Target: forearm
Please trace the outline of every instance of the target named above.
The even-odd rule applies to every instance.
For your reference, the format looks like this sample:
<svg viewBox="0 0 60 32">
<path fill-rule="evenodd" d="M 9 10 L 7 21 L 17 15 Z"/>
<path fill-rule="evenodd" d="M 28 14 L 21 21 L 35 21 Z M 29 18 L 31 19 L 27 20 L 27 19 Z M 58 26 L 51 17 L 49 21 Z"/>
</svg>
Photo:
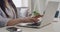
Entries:
<svg viewBox="0 0 60 32">
<path fill-rule="evenodd" d="M 22 18 L 24 19 L 13 19 L 9 21 L 8 20 L 7 26 L 11 26 L 15 25 L 19 23 L 22 23 L 31 22 L 31 20 L 26 18 Z"/>
<path fill-rule="evenodd" d="M 7 26 L 12 26 L 22 22 L 22 20 L 20 19 L 14 19 L 10 20 L 7 24 Z"/>
</svg>

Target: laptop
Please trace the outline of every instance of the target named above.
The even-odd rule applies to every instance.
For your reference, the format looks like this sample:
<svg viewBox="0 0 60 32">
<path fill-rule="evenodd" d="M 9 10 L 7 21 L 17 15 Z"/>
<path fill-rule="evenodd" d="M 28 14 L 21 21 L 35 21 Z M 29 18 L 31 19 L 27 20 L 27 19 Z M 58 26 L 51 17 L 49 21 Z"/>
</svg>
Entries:
<svg viewBox="0 0 60 32">
<path fill-rule="evenodd" d="M 16 25 L 22 27 L 26 27 L 35 28 L 42 27 L 52 22 L 54 18 L 55 14 L 59 4 L 59 2 L 49 1 L 46 8 L 44 16 L 41 21 L 39 21 L 36 23 L 21 23 L 18 25 Z"/>
</svg>

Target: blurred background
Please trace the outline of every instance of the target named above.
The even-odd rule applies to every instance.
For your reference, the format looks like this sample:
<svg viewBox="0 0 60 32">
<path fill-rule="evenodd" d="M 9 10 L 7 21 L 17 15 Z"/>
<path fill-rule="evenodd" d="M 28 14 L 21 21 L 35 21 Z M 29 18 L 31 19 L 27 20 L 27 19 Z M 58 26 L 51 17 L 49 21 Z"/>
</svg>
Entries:
<svg viewBox="0 0 60 32">
<path fill-rule="evenodd" d="M 20 14 L 24 17 L 26 16 L 25 14 L 30 15 L 31 17 L 33 11 L 38 11 L 38 13 L 40 13 L 40 15 L 43 15 L 45 11 L 46 7 L 49 1 L 55 1 L 55 2 L 60 2 L 60 0 L 13 0 L 14 3 L 16 6 L 19 12 L 20 11 L 21 13 Z M 60 12 L 60 3 L 57 9 L 58 12 L 57 11 L 55 16 L 55 21 L 57 18 L 60 18 L 60 13 L 59 12 Z M 23 10 L 28 10 L 28 12 Z M 21 8 L 23 11 L 21 11 Z M 23 16 L 22 14 L 24 14 Z M 24 8 L 24 9 L 23 8 Z M 27 9 L 26 9 L 27 8 Z M 28 13 L 28 14 L 27 14 Z M 25 16 L 24 15 L 25 15 Z"/>
</svg>

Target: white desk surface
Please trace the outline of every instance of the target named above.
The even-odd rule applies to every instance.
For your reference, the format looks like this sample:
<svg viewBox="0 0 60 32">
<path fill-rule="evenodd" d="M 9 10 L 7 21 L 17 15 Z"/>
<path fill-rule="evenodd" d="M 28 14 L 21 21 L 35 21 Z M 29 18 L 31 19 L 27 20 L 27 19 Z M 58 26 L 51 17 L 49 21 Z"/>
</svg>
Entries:
<svg viewBox="0 0 60 32">
<path fill-rule="evenodd" d="M 22 32 L 54 32 L 52 28 L 52 24 L 49 25 L 42 28 L 37 29 L 31 28 L 20 27 L 22 30 Z M 6 27 L 2 28 L 0 28 L 0 32 L 10 32 L 6 30 Z"/>
</svg>

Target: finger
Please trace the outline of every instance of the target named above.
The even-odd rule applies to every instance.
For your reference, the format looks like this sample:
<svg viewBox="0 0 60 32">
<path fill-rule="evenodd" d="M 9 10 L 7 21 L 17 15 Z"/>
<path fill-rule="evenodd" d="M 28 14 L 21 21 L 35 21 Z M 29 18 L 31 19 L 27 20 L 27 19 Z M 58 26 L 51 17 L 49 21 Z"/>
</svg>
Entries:
<svg viewBox="0 0 60 32">
<path fill-rule="evenodd" d="M 33 19 L 33 20 L 35 23 L 39 21 L 38 19 L 34 18 Z"/>
</svg>

